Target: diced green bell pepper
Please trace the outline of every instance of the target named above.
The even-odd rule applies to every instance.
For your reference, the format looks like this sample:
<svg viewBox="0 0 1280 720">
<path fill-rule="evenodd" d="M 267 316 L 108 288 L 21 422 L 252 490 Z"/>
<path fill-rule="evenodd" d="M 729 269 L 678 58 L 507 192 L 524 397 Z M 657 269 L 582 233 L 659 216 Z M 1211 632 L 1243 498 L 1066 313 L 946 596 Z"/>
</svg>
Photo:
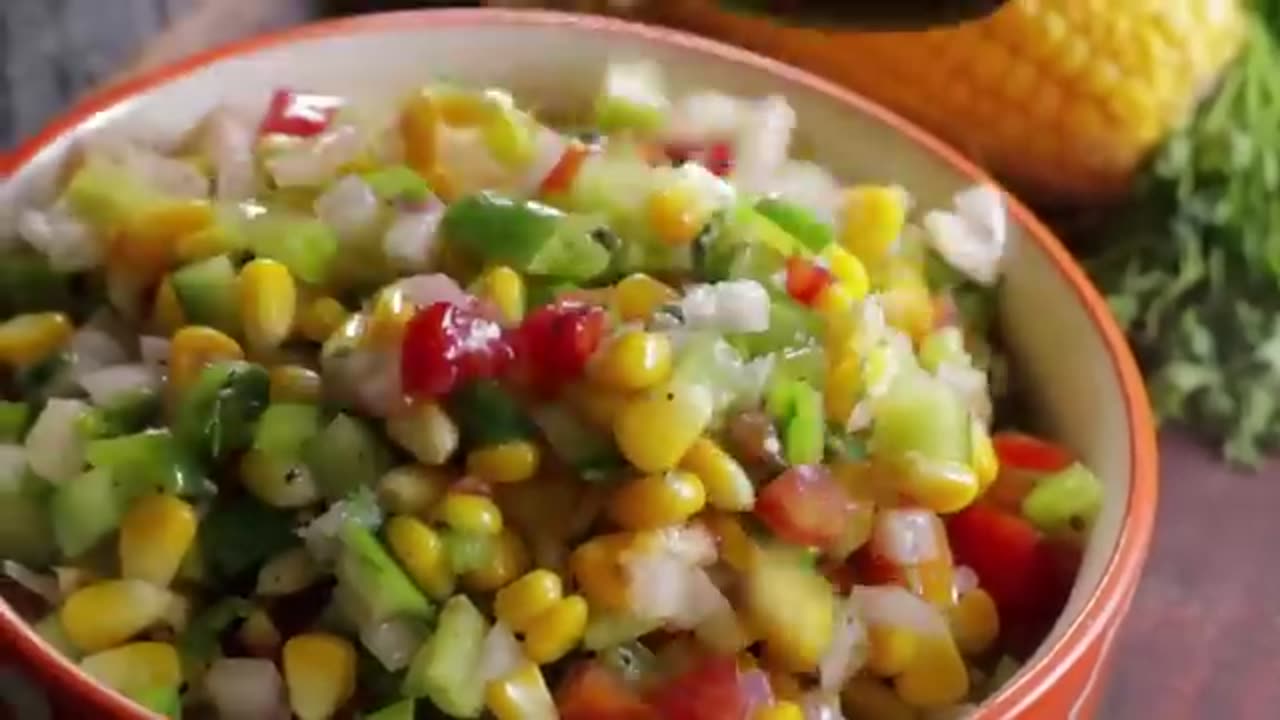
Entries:
<svg viewBox="0 0 1280 720">
<path fill-rule="evenodd" d="M 800 242 L 811 252 L 816 254 L 821 252 L 834 241 L 834 232 L 832 228 L 818 219 L 811 211 L 799 205 L 777 198 L 765 198 L 756 203 L 755 210 Z"/>
<path fill-rule="evenodd" d="M 18 370 L 14 377 L 14 383 L 19 394 L 24 400 L 35 408 L 42 408 L 45 402 L 53 397 L 68 395 L 74 384 L 71 374 L 73 363 L 72 353 L 60 352 Z M 38 419 L 39 413 L 34 413 Z"/>
<path fill-rule="evenodd" d="M 66 188 L 64 197 L 77 217 L 99 231 L 109 230 L 126 224 L 156 197 L 155 193 L 142 185 L 136 178 L 120 169 L 102 162 L 90 161 L 75 172 Z"/>
<path fill-rule="evenodd" d="M 391 451 L 380 435 L 362 419 L 340 412 L 321 430 L 305 443 L 302 449 L 302 458 L 308 466 L 322 494 L 332 500 L 341 499 L 360 487 L 373 487 L 377 481 L 392 465 Z"/>
<path fill-rule="evenodd" d="M 381 709 L 367 716 L 366 720 L 414 720 L 415 716 L 415 699 L 407 699 Z"/>
<path fill-rule="evenodd" d="M 140 431 L 145 428 L 159 415 L 162 405 L 159 393 L 149 389 L 141 389 L 111 399 L 107 404 L 93 409 L 81 419 L 83 435 L 88 438 L 101 438 L 116 437 Z"/>
<path fill-rule="evenodd" d="M 44 567 L 52 561 L 56 549 L 55 538 L 49 508 L 52 491 L 48 483 L 36 477 L 27 468 L 12 468 L 16 476 L 0 480 L 0 559 L 9 559 L 34 567 Z"/>
<path fill-rule="evenodd" d="M 103 469 L 94 469 L 58 485 L 51 500 L 50 509 L 54 537 L 63 557 L 69 559 L 78 557 L 108 535 L 119 525 L 122 515 L 118 492 L 110 472 Z"/>
<path fill-rule="evenodd" d="M 407 697 L 427 697 L 441 710 L 454 718 L 477 718 L 483 710 L 484 685 L 476 673 L 482 646 L 490 625 L 485 618 L 465 595 L 456 595 L 448 600 L 442 609 L 436 631 L 416 654 L 407 672 L 402 689 Z"/>
<path fill-rule="evenodd" d="M 450 566 L 455 573 L 466 573 L 484 567 L 492 558 L 496 550 L 493 536 L 455 530 L 446 530 L 441 533 L 443 542 Z"/>
<path fill-rule="evenodd" d="M 23 402 L 0 401 L 0 443 L 21 443 L 33 418 L 30 404 Z"/>
<path fill-rule="evenodd" d="M 791 394 L 791 412 L 785 426 L 783 441 L 786 459 L 792 465 L 820 463 L 823 457 L 825 445 L 825 427 L 822 395 L 809 384 L 795 380 Z"/>
<path fill-rule="evenodd" d="M 602 225 L 600 221 L 585 216 L 567 215 L 551 207 L 532 201 L 517 201 L 489 192 L 482 192 L 461 198 L 446 209 L 441 226 L 444 238 L 469 254 L 487 262 L 507 264 L 519 272 L 579 281 L 592 278 L 607 270 L 610 258 L 609 251 L 593 238 L 593 231 Z"/>
<path fill-rule="evenodd" d="M 181 400 L 174 425 L 175 436 L 185 451 L 198 460 L 218 462 L 249 446 L 253 439 L 254 424 L 267 406 L 270 385 L 268 373 L 259 365 L 241 361 L 220 362 L 206 367 Z"/>
<path fill-rule="evenodd" d="M 1091 528 L 1103 506 L 1104 488 L 1095 474 L 1079 462 L 1048 476 L 1040 479 L 1032 490 L 1022 499 L 1021 510 L 1023 515 L 1043 532 L 1053 536 L 1074 536 Z"/>
<path fill-rule="evenodd" d="M 270 455 L 286 458 L 300 458 L 305 445 L 321 431 L 321 416 L 320 409 L 313 405 L 289 403 L 273 403 L 268 406 L 259 418 L 254 436 L 253 447 Z"/>
<path fill-rule="evenodd" d="M 239 330 L 239 295 L 236 269 L 228 255 L 219 255 L 189 264 L 171 274 L 171 282 L 186 319 L 192 324 L 208 325 L 232 334 Z"/>
<path fill-rule="evenodd" d="M 463 386 L 453 393 L 448 400 L 450 415 L 459 425 L 467 442 L 474 446 L 481 447 L 529 437 L 533 434 L 534 427 L 526 414 L 509 392 L 494 380 L 479 380 Z"/>
<path fill-rule="evenodd" d="M 404 199 L 413 202 L 421 202 L 427 200 L 431 191 L 427 182 L 415 171 L 404 165 L 392 165 L 363 173 L 361 177 L 379 198 L 386 200 Z"/>
<path fill-rule="evenodd" d="M 356 604 L 354 620 L 360 627 L 398 617 L 414 618 L 429 622 L 434 617 L 435 608 L 431 601 L 419 590 L 369 529 L 354 521 L 348 521 L 341 530 L 341 546 L 335 571 L 342 592 Z"/>
<path fill-rule="evenodd" d="M 323 284 L 328 278 L 339 249 L 338 237 L 330 228 L 318 219 L 285 210 L 271 210 L 255 218 L 248 223 L 247 230 L 250 246 L 256 255 L 274 259 L 284 264 L 297 279 L 312 284 Z"/>
<path fill-rule="evenodd" d="M 74 304 L 71 289 L 71 276 L 55 272 L 43 254 L 28 248 L 0 253 L 0 316 L 9 317 L 28 312 L 55 310 L 69 310 Z"/>
<path fill-rule="evenodd" d="M 150 491 L 189 496 L 203 492 L 203 475 L 183 452 L 168 429 L 153 429 L 131 435 L 95 440 L 86 446 L 86 459 L 92 467 L 110 472 L 122 507 L 126 507 L 135 498 Z"/>
<path fill-rule="evenodd" d="M 270 558 L 299 542 L 294 530 L 293 514 L 270 507 L 248 495 L 242 495 L 228 500 L 219 500 L 201 521 L 198 530 L 198 546 L 205 562 L 205 567 L 213 582 L 231 582 L 240 581 L 249 576 Z"/>
</svg>

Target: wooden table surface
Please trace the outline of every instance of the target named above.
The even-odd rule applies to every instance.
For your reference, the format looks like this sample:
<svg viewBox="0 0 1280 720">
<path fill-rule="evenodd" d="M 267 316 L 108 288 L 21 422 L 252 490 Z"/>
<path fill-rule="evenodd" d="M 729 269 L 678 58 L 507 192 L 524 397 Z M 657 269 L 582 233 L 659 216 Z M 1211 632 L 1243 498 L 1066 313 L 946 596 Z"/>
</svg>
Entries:
<svg viewBox="0 0 1280 720">
<path fill-rule="evenodd" d="M 1185 436 L 1174 430 L 1161 437 L 1163 480 L 1157 529 L 1146 574 L 1116 647 L 1117 655 L 1101 716 L 1102 720 L 1272 720 L 1280 716 L 1280 544 L 1280 462 L 1257 474 L 1235 473 Z M 83 90 L 114 76 L 123 68 L 160 62 L 175 54 L 294 21 L 316 11 L 313 0 L 111 0 L 112 12 L 101 12 L 100 0 L 0 0 L 0 148 L 37 130 L 44 121 Z M 176 31 L 157 42 L 150 38 L 167 26 Z"/>
</svg>

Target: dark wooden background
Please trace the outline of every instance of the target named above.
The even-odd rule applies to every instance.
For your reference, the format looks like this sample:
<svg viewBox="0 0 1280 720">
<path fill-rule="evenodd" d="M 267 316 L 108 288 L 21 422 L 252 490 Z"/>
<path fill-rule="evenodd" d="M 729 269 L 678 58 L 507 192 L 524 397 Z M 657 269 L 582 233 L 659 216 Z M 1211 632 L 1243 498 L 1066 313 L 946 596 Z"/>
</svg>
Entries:
<svg viewBox="0 0 1280 720">
<path fill-rule="evenodd" d="M 1276 720 L 1280 714 L 1280 464 L 1273 464 L 1257 475 L 1233 472 L 1179 431 L 1169 431 L 1161 439 L 1163 474 L 1159 520 L 1146 575 L 1116 648 L 1117 656 L 1102 713 L 1103 720 Z M 0 55 L 5 70 L 0 78 L 0 147 L 12 147 L 85 91 L 138 69 L 241 36 L 294 23 L 322 13 L 364 7 L 360 0 L 0 0 Z"/>
</svg>

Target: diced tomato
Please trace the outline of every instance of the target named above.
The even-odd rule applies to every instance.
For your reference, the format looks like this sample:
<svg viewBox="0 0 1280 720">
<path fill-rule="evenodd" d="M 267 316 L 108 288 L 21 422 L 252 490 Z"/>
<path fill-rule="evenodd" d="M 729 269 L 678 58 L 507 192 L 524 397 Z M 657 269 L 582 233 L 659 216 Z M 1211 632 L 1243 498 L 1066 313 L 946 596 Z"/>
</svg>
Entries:
<svg viewBox="0 0 1280 720">
<path fill-rule="evenodd" d="M 652 696 L 652 702 L 664 720 L 746 720 L 751 709 L 751 705 L 735 657 L 724 655 L 704 658 L 688 670 L 674 677 L 659 688 Z"/>
<path fill-rule="evenodd" d="M 260 127 L 260 134 L 280 134 L 298 137 L 309 137 L 324 132 L 343 103 L 342 99 L 334 96 L 296 92 L 288 89 L 277 89 L 272 96 L 266 113 Z"/>
<path fill-rule="evenodd" d="M 568 300 L 561 300 L 536 310 L 527 317 L 519 329 L 516 343 L 518 354 L 534 388 L 545 393 L 553 393 L 566 383 L 582 376 L 590 357 L 599 347 L 605 335 L 607 317 L 603 308 Z"/>
<path fill-rule="evenodd" d="M 652 706 L 647 703 L 616 674 L 596 662 L 586 661 L 575 667 L 561 684 L 556 694 L 557 705 L 561 720 L 656 720 L 660 717 Z"/>
<path fill-rule="evenodd" d="M 853 565 L 858 583 L 865 585 L 900 585 L 905 587 L 906 581 L 902 568 L 883 555 L 868 547 L 857 553 Z"/>
<path fill-rule="evenodd" d="M 579 141 L 575 140 L 570 142 L 556 164 L 542 181 L 539 190 L 540 195 L 545 196 L 568 191 L 587 157 L 591 154 L 593 149 Z"/>
<path fill-rule="evenodd" d="M 799 465 L 788 469 L 764 487 L 757 500 L 755 511 L 765 525 L 781 539 L 794 544 L 822 548 L 828 547 L 840 539 L 845 525 L 854 509 L 854 504 L 847 492 L 833 477 L 826 467 L 819 465 Z"/>
<path fill-rule="evenodd" d="M 989 592 L 1002 612 L 1018 616 L 1035 614 L 1042 609 L 1044 600 L 1041 584 L 1046 572 L 1042 564 L 1045 558 L 1040 535 L 1031 524 L 1019 516 L 982 504 L 975 504 L 949 517 L 947 525 L 951 547 L 956 563 L 967 565 L 976 572 L 981 586 Z"/>
<path fill-rule="evenodd" d="M 786 262 L 786 288 L 789 295 L 796 300 L 804 305 L 811 306 L 815 304 L 823 291 L 833 282 L 833 277 L 830 271 L 800 256 L 792 256 Z"/>
<path fill-rule="evenodd" d="M 1002 467 L 1046 473 L 1056 472 L 1070 466 L 1074 461 L 1071 454 L 1059 446 L 1022 433 L 1008 432 L 995 433 L 992 439 L 995 451 Z"/>
<path fill-rule="evenodd" d="M 853 560 L 849 559 L 841 561 L 831 560 L 824 561 L 820 567 L 822 573 L 838 592 L 846 595 L 851 589 L 862 577 Z"/>
<path fill-rule="evenodd" d="M 406 394 L 415 397 L 437 397 L 449 394 L 461 383 L 472 380 L 496 377 L 505 370 L 513 356 L 513 351 L 498 324 L 482 317 L 469 308 L 463 308 L 448 302 L 436 302 L 415 314 L 406 327 L 401 356 L 402 387 Z"/>
<path fill-rule="evenodd" d="M 702 165 L 717 176 L 724 177 L 732 172 L 735 161 L 734 148 L 730 143 L 723 141 L 717 141 L 706 144 L 684 143 L 669 143 L 664 148 L 666 156 L 672 164 L 677 166 L 688 162 L 696 162 Z"/>
</svg>

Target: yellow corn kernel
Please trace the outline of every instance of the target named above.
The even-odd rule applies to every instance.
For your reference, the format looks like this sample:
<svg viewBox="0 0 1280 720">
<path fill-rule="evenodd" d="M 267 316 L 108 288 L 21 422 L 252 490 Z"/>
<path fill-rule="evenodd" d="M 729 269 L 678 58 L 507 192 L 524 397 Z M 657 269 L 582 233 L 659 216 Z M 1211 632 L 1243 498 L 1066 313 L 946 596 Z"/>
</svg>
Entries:
<svg viewBox="0 0 1280 720">
<path fill-rule="evenodd" d="M 170 585 L 195 537 L 197 521 L 194 509 L 187 502 L 170 495 L 149 495 L 134 501 L 122 520 L 119 535 L 119 552 L 122 577 L 147 581 L 161 587 Z"/>
<path fill-rule="evenodd" d="M 906 629 L 885 625 L 872 625 L 868 629 L 869 652 L 867 666 L 874 673 L 883 677 L 892 677 L 902 673 L 913 660 L 918 643 L 916 634 Z"/>
<path fill-rule="evenodd" d="M 285 265 L 277 261 L 258 257 L 246 264 L 241 270 L 238 278 L 241 318 L 245 338 L 250 346 L 259 351 L 269 350 L 279 346 L 287 337 L 293 324 L 297 306 L 297 289 L 294 279 Z"/>
<path fill-rule="evenodd" d="M 507 324 L 517 324 L 523 319 L 525 308 L 525 284 L 521 275 L 508 266 L 496 266 L 486 271 L 479 280 L 479 296 L 492 302 Z"/>
<path fill-rule="evenodd" d="M 70 340 L 73 330 L 71 322 L 64 313 L 52 312 L 19 315 L 0 324 L 0 361 L 14 367 L 22 367 L 34 363 L 48 356 Z"/>
<path fill-rule="evenodd" d="M 671 371 L 673 351 L 667 335 L 636 330 L 626 332 L 612 341 L 591 368 L 593 380 L 602 385 L 624 391 L 637 391 L 649 388 L 665 380 Z"/>
<path fill-rule="evenodd" d="M 847 683 L 841 693 L 842 708 L 854 718 L 874 718 L 878 720 L 916 720 L 917 716 L 915 709 L 908 705 L 887 685 L 873 678 L 861 676 L 854 678 Z"/>
<path fill-rule="evenodd" d="M 977 479 L 979 494 L 985 492 L 994 482 L 999 473 L 999 462 L 992 442 L 992 438 L 983 424 L 975 418 L 971 420 L 970 433 L 971 463 Z"/>
<path fill-rule="evenodd" d="M 630 532 L 592 537 L 575 549 L 569 559 L 569 566 L 579 589 L 590 601 L 593 606 L 606 610 L 624 610 L 628 603 L 628 579 L 620 561 L 622 553 L 629 549 L 634 541 L 634 537 Z"/>
<path fill-rule="evenodd" d="M 615 419 L 623 406 L 635 398 L 632 394 L 611 388 L 601 387 L 593 383 L 577 383 L 567 387 L 564 391 L 565 400 L 596 427 L 606 430 L 611 430 Z"/>
<path fill-rule="evenodd" d="M 510 483 L 521 482 L 532 478 L 538 469 L 541 457 L 539 446 L 528 440 L 515 440 L 474 450 L 467 454 L 466 467 L 468 473 L 491 483 Z"/>
<path fill-rule="evenodd" d="M 170 606 L 171 593 L 143 580 L 124 579 L 103 581 L 77 590 L 68 597 L 60 610 L 59 617 L 68 640 L 82 652 L 93 653 L 118 645 L 159 621 Z"/>
<path fill-rule="evenodd" d="M 500 508 L 488 497 L 476 494 L 460 492 L 446 492 L 435 513 L 437 519 L 454 529 L 478 534 L 495 535 L 503 530 L 503 518 Z"/>
<path fill-rule="evenodd" d="M 467 573 L 462 578 L 464 587 L 474 592 L 493 592 L 506 585 L 527 571 L 530 564 L 529 552 L 522 538 L 509 528 L 505 528 L 497 537 L 493 555 L 485 566 Z"/>
<path fill-rule="evenodd" d="M 535 619 L 563 598 L 563 584 L 559 575 L 547 569 L 536 569 L 498 591 L 495 598 L 494 609 L 495 616 L 516 632 L 524 632 Z"/>
<path fill-rule="evenodd" d="M 750 478 L 739 462 L 712 440 L 703 437 L 696 440 L 680 462 L 680 468 L 692 473 L 700 479 L 705 490 L 708 504 L 714 508 L 729 511 L 744 511 L 752 509 L 755 502 L 755 490 Z"/>
<path fill-rule="evenodd" d="M 670 471 L 662 473 L 644 476 L 629 481 L 615 491 L 610 501 L 608 511 L 611 519 L 623 528 L 633 530 L 653 529 L 682 523 L 703 509 L 706 503 L 706 492 L 700 479 L 692 473 L 683 471 Z"/>
<path fill-rule="evenodd" d="M 82 670 L 99 682 L 127 696 L 158 689 L 178 688 L 183 679 L 178 653 L 172 644 L 157 642 L 135 642 L 99 652 L 84 658 L 80 664 Z"/>
<path fill-rule="evenodd" d="M 989 593 L 979 587 L 962 594 L 957 602 L 948 609 L 948 618 L 952 634 L 960 650 L 966 655 L 975 656 L 980 655 L 990 648 L 999 633 L 999 614 L 993 599 Z"/>
<path fill-rule="evenodd" d="M 710 391 L 705 386 L 672 383 L 658 388 L 641 398 L 631 401 L 621 409 L 614 422 L 614 434 L 622 455 L 642 472 L 654 473 L 673 468 L 702 434 L 710 423 L 713 411 L 713 403 Z"/>
<path fill-rule="evenodd" d="M 805 693 L 805 689 L 798 678 L 792 673 L 774 668 L 768 671 L 770 685 L 774 695 L 781 700 L 794 702 L 799 700 Z"/>
<path fill-rule="evenodd" d="M 756 545 L 744 528 L 737 515 L 730 512 L 708 512 L 701 519 L 709 531 L 716 537 L 721 559 L 730 567 L 739 572 L 746 572 L 755 558 Z"/>
<path fill-rule="evenodd" d="M 558 716 L 554 701 L 537 664 L 525 660 L 516 670 L 506 676 L 489 682 L 486 688 L 486 706 L 497 720 L 556 720 Z"/>
<path fill-rule="evenodd" d="M 351 644 L 343 638 L 324 633 L 308 633 L 295 636 L 285 643 L 282 653 L 283 673 L 288 692 L 289 704 L 294 714 L 302 720 L 328 720 L 353 695 L 355 687 L 356 653 Z"/>
<path fill-rule="evenodd" d="M 643 273 L 635 273 L 624 278 L 616 284 L 613 296 L 614 308 L 624 322 L 643 321 L 648 319 L 663 305 L 676 301 L 679 295 L 673 288 Z"/>
<path fill-rule="evenodd" d="M 167 336 L 172 334 L 186 324 L 185 313 L 169 276 L 166 276 L 159 284 L 156 291 L 151 317 L 151 325 L 157 331 Z"/>
<path fill-rule="evenodd" d="M 169 269 L 176 260 L 177 239 L 201 231 L 212 225 L 215 219 L 211 203 L 207 199 L 190 198 L 170 200 L 149 206 L 137 215 L 120 234 L 111 251 L 115 259 L 127 264 L 140 277 L 154 279 Z"/>
<path fill-rule="evenodd" d="M 588 606 L 586 600 L 580 595 L 571 595 L 561 599 L 531 622 L 524 634 L 524 649 L 529 659 L 540 665 L 552 663 L 564 656 L 576 646 L 584 634 L 588 617 Z"/>
<path fill-rule="evenodd" d="M 403 339 L 405 328 L 418 309 L 405 298 L 403 290 L 394 286 L 381 290 L 375 299 L 369 320 L 368 329 L 362 341 L 378 347 L 391 348 L 399 347 Z"/>
<path fill-rule="evenodd" d="M 182 328 L 172 337 L 168 367 L 170 388 L 179 393 L 188 388 L 207 365 L 219 361 L 242 360 L 245 355 L 240 345 L 233 339 L 224 333 L 211 327 L 191 325 Z"/>
<path fill-rule="evenodd" d="M 430 468 L 415 464 L 410 464 L 397 467 L 390 470 L 380 478 L 377 484 L 377 495 L 380 505 L 392 513 L 424 517 L 444 495 L 451 479 L 440 468 Z"/>
<path fill-rule="evenodd" d="M 822 320 L 827 339 L 834 340 L 848 337 L 857 321 L 854 296 L 843 283 L 836 282 L 828 285 L 817 298 L 815 309 Z"/>
<path fill-rule="evenodd" d="M 183 265 L 196 262 L 236 250 L 236 242 L 225 227 L 214 224 L 199 230 L 181 235 L 174 240 L 174 252 L 175 260 L 178 265 Z"/>
<path fill-rule="evenodd" d="M 691 192 L 686 188 L 678 184 L 659 189 L 650 195 L 647 206 L 648 219 L 658 238 L 668 245 L 679 247 L 689 244 L 702 229 L 704 218 L 703 213 L 699 212 Z"/>
<path fill-rule="evenodd" d="M 804 713 L 800 706 L 790 701 L 782 700 L 757 710 L 754 714 L 752 720 L 804 720 Z"/>
<path fill-rule="evenodd" d="M 386 430 L 391 439 L 407 450 L 420 462 L 429 466 L 436 466 L 445 464 L 457 449 L 460 437 L 458 426 L 436 402 L 421 402 L 387 419 Z"/>
<path fill-rule="evenodd" d="M 395 557 L 414 581 L 435 600 L 447 599 L 454 591 L 455 577 L 449 562 L 444 545 L 438 533 L 430 527 L 416 518 L 404 515 L 396 515 L 387 522 L 385 532 L 387 541 Z"/>
<path fill-rule="evenodd" d="M 845 192 L 840 237 L 841 244 L 865 265 L 876 266 L 884 259 L 902 232 L 906 219 L 906 194 L 901 188 L 882 186 L 856 186 Z"/>
<path fill-rule="evenodd" d="M 973 469 L 964 463 L 936 461 L 915 457 L 908 461 L 901 474 L 901 491 L 925 507 L 939 513 L 954 513 L 969 505 L 978 496 L 979 484 Z"/>
<path fill-rule="evenodd" d="M 961 701 L 969 690 L 968 670 L 952 638 L 945 632 L 941 634 L 922 638 L 912 659 L 906 669 L 894 678 L 894 686 L 899 696 L 910 705 L 920 708 L 933 708 L 946 706 Z"/>
<path fill-rule="evenodd" d="M 350 314 L 340 302 L 332 297 L 322 296 L 311 300 L 303 305 L 297 317 L 297 331 L 305 338 L 313 342 L 323 343 L 346 322 Z"/>
<path fill-rule="evenodd" d="M 886 322 L 890 325 L 906 333 L 918 341 L 928 335 L 934 326 L 936 309 L 931 294 L 922 277 L 914 277 L 895 279 L 881 296 Z"/>
<path fill-rule="evenodd" d="M 828 370 L 824 395 L 825 413 L 828 421 L 844 426 L 848 422 L 863 394 L 863 362 L 857 357 L 850 356 L 840 360 Z"/>
<path fill-rule="evenodd" d="M 278 508 L 302 508 L 315 502 L 320 494 L 313 474 L 295 459 L 277 456 L 253 447 L 241 456 L 239 466 L 241 483 L 248 492 L 262 502 Z"/>
<path fill-rule="evenodd" d="M 268 613 L 261 608 L 254 608 L 247 616 L 237 632 L 239 640 L 252 655 L 260 657 L 273 658 L 280 647 L 283 639 L 278 629 Z"/>
<path fill-rule="evenodd" d="M 827 267 L 835 278 L 848 292 L 855 301 L 863 299 L 868 294 L 870 283 L 866 268 L 858 258 L 839 244 L 830 244 L 822 253 L 827 262 Z"/>
<path fill-rule="evenodd" d="M 322 398 L 323 390 L 322 379 L 316 371 L 300 365 L 285 364 L 272 366 L 269 371 L 270 391 L 270 402 L 275 403 L 289 403 L 318 404 Z"/>
</svg>

